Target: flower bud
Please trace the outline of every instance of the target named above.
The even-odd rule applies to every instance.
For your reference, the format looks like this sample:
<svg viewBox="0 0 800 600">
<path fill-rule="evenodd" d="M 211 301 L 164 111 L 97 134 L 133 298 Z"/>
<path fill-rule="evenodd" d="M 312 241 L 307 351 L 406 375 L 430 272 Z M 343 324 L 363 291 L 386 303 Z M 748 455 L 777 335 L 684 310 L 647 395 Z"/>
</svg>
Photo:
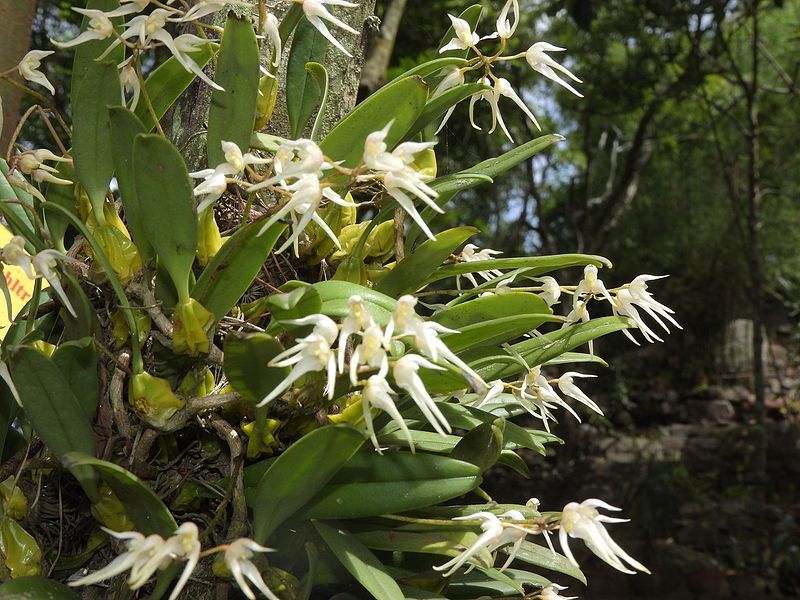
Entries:
<svg viewBox="0 0 800 600">
<path fill-rule="evenodd" d="M 115 348 L 120 348 L 124 346 L 130 338 L 130 332 L 127 321 L 122 309 L 114 312 L 111 319 L 112 325 L 112 337 Z M 148 339 L 152 324 L 151 318 L 145 311 L 139 310 L 133 310 L 132 315 L 137 327 L 139 344 L 143 345 Z"/>
<path fill-rule="evenodd" d="M 32 174 L 34 170 L 38 169 L 41 165 L 41 161 L 37 159 L 33 152 L 24 152 L 17 157 L 16 167 L 21 172 L 28 175 Z"/>
<path fill-rule="evenodd" d="M 0 524 L 0 552 L 4 558 L 4 564 L 9 570 L 12 578 L 27 576 L 36 576 L 41 574 L 41 564 L 42 556 L 41 551 L 35 539 L 16 521 L 12 519 L 1 519 Z"/>
<path fill-rule="evenodd" d="M 118 498 L 111 489 L 111 488 L 102 483 L 98 488 L 98 500 L 94 502 L 90 508 L 90 512 L 95 519 L 104 526 L 109 529 L 120 532 L 133 530 L 135 526 L 128 513 Z"/>
<path fill-rule="evenodd" d="M 191 298 L 187 301 L 177 303 L 173 316 L 173 350 L 177 353 L 192 356 L 208 352 L 210 347 L 209 334 L 215 323 L 214 316 L 195 299 Z"/>
<path fill-rule="evenodd" d="M 158 429 L 164 427 L 169 419 L 180 409 L 185 405 L 184 401 L 174 394 L 168 381 L 151 375 L 145 372 L 135 374 L 131 377 L 129 391 L 129 401 L 142 419 L 150 425 Z"/>
<path fill-rule="evenodd" d="M 223 243 L 218 226 L 215 219 L 213 206 L 210 206 L 200 213 L 198 225 L 198 237 L 196 253 L 198 261 L 201 266 L 206 266 L 219 250 Z"/>
<path fill-rule="evenodd" d="M 21 520 L 27 514 L 27 500 L 21 489 L 15 485 L 15 477 L 12 475 L 0 484 L 0 498 L 2 498 L 2 502 L 4 514 L 16 520 Z"/>
</svg>

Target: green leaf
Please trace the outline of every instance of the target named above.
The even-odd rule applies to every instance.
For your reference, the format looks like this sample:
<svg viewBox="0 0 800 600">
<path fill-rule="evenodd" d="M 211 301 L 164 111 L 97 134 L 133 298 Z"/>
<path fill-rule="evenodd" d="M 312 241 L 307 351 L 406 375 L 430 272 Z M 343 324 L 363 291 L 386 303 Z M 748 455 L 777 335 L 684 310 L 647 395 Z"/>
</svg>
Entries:
<svg viewBox="0 0 800 600">
<path fill-rule="evenodd" d="M 544 322 L 560 322 L 560 318 L 549 315 L 513 315 L 461 327 L 458 334 L 442 334 L 442 339 L 452 351 L 457 352 L 478 346 L 494 345 L 515 340 L 521 336 L 533 331 Z"/>
<path fill-rule="evenodd" d="M 81 286 L 75 273 L 65 270 L 62 276 L 66 295 L 75 310 L 77 316 L 73 317 L 68 311 L 63 311 L 61 318 L 63 325 L 63 340 L 76 340 L 101 334 L 101 327 L 98 320 L 98 312 L 92 304 Z"/>
<path fill-rule="evenodd" d="M 364 433 L 348 426 L 338 425 L 322 427 L 307 434 L 288 448 L 269 468 L 259 482 L 253 506 L 254 520 L 254 539 L 261 544 L 265 543 L 275 528 L 307 504 L 331 479 L 361 446 L 364 440 Z"/>
<path fill-rule="evenodd" d="M 516 472 L 526 478 L 530 476 L 530 470 L 527 464 L 517 453 L 512 450 L 506 449 L 502 450 L 496 463 L 509 467 Z"/>
<path fill-rule="evenodd" d="M 471 31 L 475 31 L 480 20 L 483 9 L 481 4 L 473 4 L 462 12 L 458 18 L 467 22 L 470 26 Z M 443 47 L 452 39 L 456 37 L 456 33 L 452 25 L 445 33 L 440 42 L 439 48 Z M 442 53 L 443 56 L 466 57 L 470 53 L 468 48 L 463 50 L 452 50 Z"/>
<path fill-rule="evenodd" d="M 187 169 L 181 154 L 169 141 L 159 135 L 139 134 L 134 138 L 133 161 L 136 195 L 143 217 L 141 223 L 149 241 L 171 278 L 182 301 L 189 296 L 189 277 L 197 246 L 197 217 L 193 208 L 193 192 Z"/>
<path fill-rule="evenodd" d="M 391 121 L 392 125 L 385 139 L 388 148 L 392 148 L 404 138 L 407 132 L 422 111 L 427 99 L 428 88 L 424 81 L 418 77 L 408 77 L 389 83 L 361 103 L 335 126 L 319 144 L 325 154 L 335 160 L 342 160 L 345 167 L 355 167 L 361 160 L 364 149 L 364 143 L 368 135 L 383 128 Z"/>
<path fill-rule="evenodd" d="M 408 255 L 396 265 L 388 275 L 380 281 L 376 288 L 380 292 L 393 297 L 398 297 L 418 290 L 428 274 L 442 265 L 443 261 L 448 258 L 453 251 L 465 241 L 478 232 L 476 228 L 468 226 L 464 226 L 451 229 L 438 233 L 435 240 L 426 240 L 412 253 Z"/>
<path fill-rule="evenodd" d="M 384 567 L 373 553 L 352 534 L 344 530 L 331 527 L 323 523 L 314 521 L 314 526 L 328 545 L 336 557 L 361 585 L 377 600 L 403 600 L 404 596 L 398 585 L 390 575 L 386 573 Z"/>
<path fill-rule="evenodd" d="M 263 223 L 254 222 L 241 227 L 231 238 L 227 240 L 205 268 L 192 290 L 192 296 L 211 312 L 219 322 L 241 298 L 245 291 L 250 287 L 286 226 L 279 223 L 272 226 L 262 235 L 258 235 Z"/>
<path fill-rule="evenodd" d="M 8 360 L 13 380 L 20 395 L 26 415 L 37 433 L 52 452 L 61 457 L 69 452 L 78 451 L 88 454 L 94 454 L 96 441 L 89 418 L 73 392 L 69 382 L 55 362 L 36 349 L 26 346 L 18 346 L 11 349 Z"/>
<path fill-rule="evenodd" d="M 232 332 L 225 337 L 224 348 L 224 372 L 229 382 L 237 392 L 250 402 L 258 403 L 265 397 L 281 382 L 287 377 L 290 371 L 289 367 L 269 367 L 268 362 L 284 350 L 281 344 L 272 336 L 264 333 L 248 334 L 239 334 Z"/>
<path fill-rule="evenodd" d="M 353 518 L 400 512 L 426 507 L 463 495 L 476 488 L 481 482 L 480 470 L 474 465 L 443 456 L 402 452 L 387 453 L 382 456 L 372 452 L 363 452 L 355 455 L 314 498 L 303 511 L 304 516 L 315 518 Z"/>
<path fill-rule="evenodd" d="M 307 19 L 303 19 L 298 25 L 293 36 L 287 67 L 286 80 L 286 100 L 291 134 L 293 138 L 300 138 L 322 95 L 323 89 L 318 83 L 316 79 L 306 68 L 308 63 L 323 63 L 328 43 L 324 37 Z"/>
<path fill-rule="evenodd" d="M 411 436 L 414 446 L 417 451 L 430 452 L 446 454 L 450 453 L 455 446 L 463 438 L 453 435 L 442 435 L 433 432 L 411 429 L 409 432 Z M 387 433 L 379 433 L 377 437 L 381 446 L 394 446 L 409 447 L 408 440 L 403 432 L 399 428 Z"/>
<path fill-rule="evenodd" d="M 513 167 L 537 154 L 556 142 L 563 140 L 563 135 L 552 134 L 539 137 L 522 144 L 499 156 L 488 159 L 455 174 L 439 178 L 428 184 L 440 194 L 435 200 L 437 206 L 442 207 L 461 191 L 470 189 L 493 179 L 509 170 Z M 406 239 L 406 249 L 410 250 L 422 232 L 416 224 L 411 224 Z M 422 217 L 429 225 L 437 213 L 427 206 L 421 213 Z"/>
<path fill-rule="evenodd" d="M 417 65 L 399 75 L 388 83 L 392 84 L 402 79 L 415 76 L 424 78 L 430 75 L 438 72 L 444 68 L 450 66 L 463 67 L 467 62 L 465 59 L 457 57 L 440 57 L 430 61 Z"/>
<path fill-rule="evenodd" d="M 79 600 L 79 596 L 65 585 L 53 580 L 40 576 L 27 576 L 10 580 L 0 585 L 0 596 L 5 600 Z"/>
<path fill-rule="evenodd" d="M 109 107 L 109 117 L 112 134 L 112 142 L 111 149 L 121 198 L 128 229 L 134 242 L 142 257 L 143 261 L 147 262 L 153 255 L 153 251 L 147 236 L 144 222 L 147 218 L 147 214 L 143 211 L 136 194 L 136 186 L 133 161 L 134 142 L 137 135 L 147 133 L 149 130 L 136 115 L 126 108 L 119 106 Z"/>
<path fill-rule="evenodd" d="M 43 245 L 36 233 L 37 229 L 33 221 L 32 213 L 23 206 L 14 202 L 1 201 L 0 206 L 0 213 L 6 220 L 13 234 L 23 236 L 29 243 L 37 242 L 36 250 L 42 249 Z M 0 157 L 0 197 L 4 200 L 18 200 L 30 207 L 34 206 L 32 197 L 23 191 L 11 185 L 7 179 L 9 168 L 7 162 Z"/>
<path fill-rule="evenodd" d="M 311 138 L 315 142 L 319 140 L 320 133 L 323 125 L 328 101 L 329 81 L 328 72 L 322 64 L 315 62 L 311 62 L 306 64 L 305 68 L 313 77 L 322 93 L 322 97 L 319 103 L 319 108 L 312 127 Z"/>
<path fill-rule="evenodd" d="M 70 468 L 79 467 L 92 468 L 112 490 L 123 505 L 134 523 L 136 530 L 146 535 L 155 533 L 165 537 L 174 535 L 177 525 L 170 511 L 152 489 L 130 472 L 118 465 L 78 453 L 71 453 L 64 457 L 64 461 Z"/>
<path fill-rule="evenodd" d="M 6 443 L 9 437 L 14 435 L 12 425 L 19 411 L 18 406 L 9 387 L 4 381 L 0 381 L 0 462 L 3 458 L 6 447 Z"/>
<path fill-rule="evenodd" d="M 64 185 L 48 184 L 45 196 L 47 202 L 59 205 L 75 214 L 76 208 L 76 194 L 78 190 L 78 185 Z M 57 249 L 64 250 L 64 237 L 69 225 L 68 220 L 60 215 L 52 212 L 45 216 L 48 231 Z M 54 175 L 59 178 L 74 182 L 78 181 L 72 163 L 59 162 Z"/>
<path fill-rule="evenodd" d="M 150 99 L 155 115 L 160 119 L 196 78 L 194 73 L 185 69 L 175 57 L 169 57 L 150 74 L 145 81 L 145 90 Z M 201 46 L 196 46 L 196 50 L 189 57 L 202 69 L 212 59 L 220 45 L 210 42 Z M 140 120 L 148 132 L 154 128 L 156 123 L 146 103 L 142 101 L 138 105 L 135 112 L 136 117 Z"/>
<path fill-rule="evenodd" d="M 571 254 L 562 254 L 558 255 L 504 258 L 492 259 L 489 264 L 483 261 L 464 262 L 442 266 L 424 280 L 424 286 L 436 281 L 469 273 L 488 270 L 488 268 L 501 270 L 525 268 L 527 276 L 534 277 L 557 270 L 577 266 L 582 266 L 590 264 L 600 267 L 611 265 L 609 260 L 599 255 Z"/>
<path fill-rule="evenodd" d="M 322 303 L 319 292 L 316 288 L 303 282 L 291 281 L 283 285 L 280 293 L 274 293 L 266 297 L 263 304 L 264 310 L 270 312 L 272 319 L 270 326 L 274 325 L 283 329 L 293 329 L 285 324 L 286 321 L 298 319 L 314 314 L 320 314 Z"/>
<path fill-rule="evenodd" d="M 517 559 L 533 565 L 565 574 L 585 584 L 587 583 L 585 576 L 578 567 L 574 566 L 566 557 L 558 553 L 553 553 L 549 548 L 527 541 L 523 541 L 521 546 L 516 555 Z M 506 555 L 509 551 L 509 547 L 499 549 Z"/>
<path fill-rule="evenodd" d="M 348 299 L 353 295 L 360 295 L 373 317 L 379 324 L 384 325 L 388 322 L 396 303 L 395 299 L 372 289 L 354 283 L 337 280 L 329 280 L 316 283 L 312 286 L 319 292 L 322 302 L 321 313 L 335 318 L 344 318 L 349 314 Z"/>
<path fill-rule="evenodd" d="M 551 315 L 552 311 L 541 297 L 533 293 L 509 291 L 507 293 L 478 297 L 434 313 L 430 319 L 450 329 L 460 329 L 469 325 L 478 324 L 510 315 Z M 483 270 L 488 268 L 485 264 Z"/>
<path fill-rule="evenodd" d="M 451 577 L 446 589 L 447 597 L 453 600 L 466 599 L 472 599 L 482 597 L 521 597 L 517 587 L 524 582 L 540 587 L 548 586 L 551 582 L 540 575 L 516 569 L 506 569 L 501 573 L 512 581 L 510 582 L 499 581 L 496 577 L 490 577 L 486 569 L 476 569 L 468 573 L 460 572 L 455 574 Z"/>
<path fill-rule="evenodd" d="M 504 419 L 500 418 L 490 423 L 483 423 L 468 432 L 450 453 L 450 457 L 474 464 L 484 473 L 495 464 L 499 458 L 503 445 L 503 432 L 505 423 Z"/>
<path fill-rule="evenodd" d="M 52 360 L 64 376 L 67 381 L 72 392 L 89 420 L 93 420 L 99 399 L 99 376 L 98 372 L 99 352 L 92 338 L 83 338 L 83 339 L 65 342 L 59 345 L 52 356 Z"/>
<path fill-rule="evenodd" d="M 225 91 L 213 90 L 208 118 L 208 163 L 212 168 L 226 161 L 221 146 L 222 140 L 236 143 L 242 151 L 246 151 L 253 130 L 259 82 L 259 50 L 254 28 L 248 19 L 237 17 L 231 12 L 227 19 L 217 61 L 215 80 Z"/>
<path fill-rule="evenodd" d="M 99 64 L 95 60 L 103 54 L 111 43 L 116 40 L 113 36 L 103 40 L 92 40 L 81 44 L 74 48 L 74 55 L 71 73 L 71 95 L 74 100 L 78 88 L 89 71 Z M 119 0 L 87 0 L 84 4 L 87 9 L 108 12 L 120 7 Z M 121 44 L 108 54 L 105 60 L 116 65 L 123 61 L 125 49 Z M 80 28 L 82 32 L 88 29 L 90 17 L 83 16 Z M 111 20 L 115 28 L 119 31 L 124 19 L 119 17 Z"/>
<path fill-rule="evenodd" d="M 114 172 L 114 166 L 111 149 L 111 134 L 108 107 L 120 103 L 120 82 L 116 62 L 103 62 L 91 66 L 73 94 L 73 151 L 75 171 L 78 179 L 88 195 L 98 222 L 104 225 L 105 219 L 102 209 L 110 181 Z"/>
<path fill-rule="evenodd" d="M 406 134 L 406 139 L 411 139 L 430 124 L 435 123 L 452 107 L 475 94 L 491 88 L 485 85 L 476 83 L 471 83 L 457 86 L 446 91 L 440 95 L 428 101 L 420 115 Z"/>
<path fill-rule="evenodd" d="M 543 364 L 568 351 L 586 344 L 590 341 L 613 332 L 632 327 L 633 323 L 625 317 L 602 317 L 593 319 L 589 322 L 576 324 L 512 345 L 513 349 L 522 356 L 530 367 Z M 480 374 L 484 381 L 492 381 L 512 376 L 522 372 L 523 368 L 517 361 L 510 360 L 505 361 L 498 358 L 508 358 L 508 353 L 501 348 L 481 347 L 466 351 L 461 357 Z M 463 388 L 463 379 L 452 373 L 427 371 L 420 374 L 430 393 L 442 393 Z"/>
<path fill-rule="evenodd" d="M 469 548 L 476 540 L 478 536 L 472 531 L 454 531 L 439 529 L 435 531 L 417 532 L 394 530 L 380 530 L 368 531 L 355 534 L 359 541 L 369 548 L 377 550 L 435 554 L 447 556 L 455 556 L 459 554 L 459 547 Z"/>
</svg>

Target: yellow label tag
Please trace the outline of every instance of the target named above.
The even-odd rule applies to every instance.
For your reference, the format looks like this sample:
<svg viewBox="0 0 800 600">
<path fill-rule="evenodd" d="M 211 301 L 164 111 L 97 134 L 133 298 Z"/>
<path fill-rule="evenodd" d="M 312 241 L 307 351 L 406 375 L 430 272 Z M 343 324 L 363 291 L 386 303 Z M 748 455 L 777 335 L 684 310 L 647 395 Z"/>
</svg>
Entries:
<svg viewBox="0 0 800 600">
<path fill-rule="evenodd" d="M 25 273 L 22 268 L 12 265 L 3 264 L 3 273 L 12 299 L 11 314 L 16 315 L 31 298 L 34 286 L 34 280 L 28 277 Z M 0 301 L 2 304 L 2 309 L 0 309 L 0 340 L 3 339 L 10 324 L 8 320 L 8 312 L 5 306 L 5 300 L 4 296 L 0 296 Z M 9 243 L 13 235 L 6 227 L 0 224 L 0 247 L 4 246 Z M 47 285 L 46 281 L 43 281 L 43 288 Z"/>
</svg>

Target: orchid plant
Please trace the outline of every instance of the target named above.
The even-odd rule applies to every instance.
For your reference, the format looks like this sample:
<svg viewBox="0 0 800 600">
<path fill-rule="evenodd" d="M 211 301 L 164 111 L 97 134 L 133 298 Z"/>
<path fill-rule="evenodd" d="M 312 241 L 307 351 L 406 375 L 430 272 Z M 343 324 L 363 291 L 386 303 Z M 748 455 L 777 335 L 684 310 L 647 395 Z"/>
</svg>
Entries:
<svg viewBox="0 0 800 600">
<path fill-rule="evenodd" d="M 435 131 L 468 99 L 470 120 L 480 99 L 491 105 L 491 118 L 508 136 L 498 101 L 508 97 L 538 126 L 535 117 L 496 68 L 516 58 L 580 97 L 562 76 L 579 80 L 546 53 L 564 50 L 543 41 L 516 55 L 503 55 L 521 17 L 517 0 L 502 5 L 493 33 L 478 35 L 479 4 L 454 17 L 436 58 L 393 80 L 323 132 L 328 80 L 324 64 L 291 60 L 281 73 L 281 55 L 303 46 L 303 35 L 349 54 L 334 33 L 359 34 L 345 19 L 355 4 L 341 0 L 297 0 L 280 16 L 259 2 L 94 0 L 73 9 L 85 17 L 81 33 L 53 45 L 74 51 L 71 127 L 58 113 L 35 105 L 16 129 L 18 137 L 28 119 L 43 118 L 53 135 L 53 149 L 29 149 L 16 137 L 0 167 L 0 213 L 14 235 L 0 252 L 3 265 L 18 267 L 36 282 L 27 307 L 12 316 L 10 290 L 3 288 L 11 322 L 0 350 L 0 447 L 3 451 L 0 596 L 19 590 L 68 599 L 89 586 L 105 586 L 105 592 L 149 590 L 152 597 L 189 598 L 198 581 L 235 586 L 248 598 L 311 598 L 347 590 L 382 600 L 409 598 L 565 598 L 552 576 L 586 581 L 568 541 L 576 538 L 608 565 L 626 573 L 649 571 L 613 540 L 603 524 L 623 521 L 598 512 L 620 510 L 599 499 L 571 502 L 559 512 L 539 510 L 539 500 L 491 499 L 480 485 L 492 468 L 509 468 L 526 477 L 525 450 L 544 454 L 559 413 L 603 412 L 576 381 L 594 376 L 560 365 L 601 363 L 592 341 L 613 331 L 661 342 L 654 327 L 678 326 L 671 309 L 654 299 L 647 286 L 661 276 L 642 275 L 619 287 L 606 287 L 598 269 L 612 266 L 604 257 L 580 254 L 508 257 L 467 242 L 480 232 L 468 225 L 440 231 L 436 221 L 462 190 L 485 184 L 564 138 L 546 134 L 459 173 L 437 174 Z M 211 88 L 206 166 L 193 172 L 161 122 L 192 84 Z M 289 116 L 309 137 L 281 138 L 271 124 L 278 79 L 315 102 L 316 115 L 288 102 Z M 54 50 L 32 50 L 5 73 L 58 94 L 39 68 Z M 145 76 L 143 57 L 162 46 L 168 59 Z M 52 518 L 32 509 L 55 495 L 61 513 Z M 232 9 L 221 28 L 201 21 Z M 176 26 L 194 25 L 196 34 L 173 35 Z M 580 279 L 567 269 L 584 268 Z"/>
</svg>

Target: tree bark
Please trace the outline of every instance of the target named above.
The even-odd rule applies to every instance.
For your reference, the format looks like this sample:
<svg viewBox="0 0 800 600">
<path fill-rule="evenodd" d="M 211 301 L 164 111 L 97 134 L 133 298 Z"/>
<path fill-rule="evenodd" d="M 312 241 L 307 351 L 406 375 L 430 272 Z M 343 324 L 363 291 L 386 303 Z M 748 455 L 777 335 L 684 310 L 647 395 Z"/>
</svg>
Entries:
<svg viewBox="0 0 800 600">
<path fill-rule="evenodd" d="M 361 77 L 361 87 L 366 95 L 375 91 L 385 83 L 389 64 L 392 54 L 407 0 L 391 0 L 385 11 L 379 34 L 371 45 L 369 55 L 365 63 Z"/>
<path fill-rule="evenodd" d="M 5 70 L 17 64 L 28 51 L 30 44 L 32 26 L 35 14 L 36 0 L 0 0 L 0 21 L 3 25 L 3 33 L 0 37 L 0 70 Z M 0 98 L 2 98 L 3 124 L 0 136 L 0 148 L 5 149 L 15 128 L 19 114 L 22 95 L 22 90 L 4 81 L 0 81 Z"/>
<path fill-rule="evenodd" d="M 356 103 L 366 41 L 366 32 L 371 26 L 375 0 L 362 0 L 356 8 L 344 9 L 337 6 L 330 6 L 331 12 L 361 33 L 357 35 L 345 33 L 332 27 L 332 31 L 354 58 L 349 58 L 330 45 L 326 53 L 325 64 L 329 77 L 329 90 L 328 101 L 322 127 L 323 136 L 344 115 L 348 113 Z M 206 122 L 212 89 L 197 79 L 167 116 L 165 120 L 165 132 L 182 151 L 190 169 L 197 170 L 206 166 Z M 272 134 L 285 137 L 291 136 L 285 97 L 285 76 L 291 45 L 291 36 L 283 51 L 278 77 L 281 83 L 274 113 L 265 131 Z M 269 9 L 280 19 L 290 6 L 290 2 L 280 2 L 277 6 Z M 226 17 L 225 10 L 214 16 L 213 24 L 222 26 Z M 266 62 L 267 57 L 262 57 L 262 62 Z"/>
</svg>

